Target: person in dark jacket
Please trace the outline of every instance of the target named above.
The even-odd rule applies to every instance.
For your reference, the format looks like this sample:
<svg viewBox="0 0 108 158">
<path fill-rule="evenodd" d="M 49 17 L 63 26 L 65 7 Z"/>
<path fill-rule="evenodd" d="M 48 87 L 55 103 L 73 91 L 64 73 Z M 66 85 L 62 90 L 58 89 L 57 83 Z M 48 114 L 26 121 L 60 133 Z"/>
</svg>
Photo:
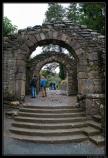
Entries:
<svg viewBox="0 0 108 158">
<path fill-rule="evenodd" d="M 35 98 L 36 96 L 36 92 L 37 80 L 36 76 L 33 76 L 31 81 L 30 84 L 31 88 L 31 92 L 32 98 Z"/>
</svg>

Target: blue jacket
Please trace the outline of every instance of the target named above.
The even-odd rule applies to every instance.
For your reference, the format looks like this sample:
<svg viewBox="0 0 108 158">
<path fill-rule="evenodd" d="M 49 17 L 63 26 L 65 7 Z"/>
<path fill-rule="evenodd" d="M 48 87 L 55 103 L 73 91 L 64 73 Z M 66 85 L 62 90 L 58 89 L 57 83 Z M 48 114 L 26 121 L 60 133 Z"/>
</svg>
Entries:
<svg viewBox="0 0 108 158">
<path fill-rule="evenodd" d="M 41 79 L 40 82 L 41 87 L 46 87 L 47 83 L 47 80 L 45 79 Z"/>
</svg>

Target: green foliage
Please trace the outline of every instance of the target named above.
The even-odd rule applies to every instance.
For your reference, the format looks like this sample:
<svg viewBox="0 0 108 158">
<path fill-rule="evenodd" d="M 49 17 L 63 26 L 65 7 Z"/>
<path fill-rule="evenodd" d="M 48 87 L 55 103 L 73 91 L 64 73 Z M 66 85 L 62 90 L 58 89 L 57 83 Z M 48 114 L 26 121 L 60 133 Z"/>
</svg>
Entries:
<svg viewBox="0 0 108 158">
<path fill-rule="evenodd" d="M 45 77 L 46 79 L 50 73 L 51 76 L 52 75 L 54 74 L 52 73 L 48 70 L 41 70 L 40 73 L 40 75 Z"/>
<path fill-rule="evenodd" d="M 86 3 L 82 2 L 84 3 L 71 3 L 69 7 L 67 9 L 66 15 L 67 19 L 72 21 L 73 23 L 77 23 L 83 25 L 87 25 L 88 28 L 95 30 L 100 33 L 103 34 L 105 34 L 105 4 L 103 3 Z"/>
<path fill-rule="evenodd" d="M 80 24 L 83 24 L 88 26 L 88 28 L 95 30 L 96 30 L 102 34 L 105 34 L 105 7 L 104 3 L 84 3 L 81 8 L 80 11 L 82 13 L 80 17 Z"/>
<path fill-rule="evenodd" d="M 49 3 L 49 5 L 48 9 L 45 14 L 46 16 L 46 17 L 45 21 L 49 22 L 54 21 L 59 21 L 63 20 L 65 14 L 65 10 L 62 6 L 57 3 Z"/>
<path fill-rule="evenodd" d="M 17 30 L 17 26 L 16 26 L 11 23 L 11 19 L 10 21 L 7 17 L 4 17 L 3 20 L 3 36 L 6 36 L 13 33 Z"/>
<path fill-rule="evenodd" d="M 56 84 L 56 87 L 57 85 L 59 89 L 60 85 L 60 82 L 61 80 L 58 74 L 50 72 L 51 71 L 45 70 L 41 70 L 40 75 L 41 76 L 45 76 L 45 79 L 46 77 L 48 82 L 47 83 L 47 87 L 50 87 L 50 83 L 52 82 Z"/>
<path fill-rule="evenodd" d="M 62 64 L 60 64 L 60 69 L 59 76 L 63 81 L 66 77 L 66 74 L 64 65 Z"/>
<path fill-rule="evenodd" d="M 72 2 L 68 8 L 67 7 L 66 15 L 67 19 L 73 22 L 74 23 L 78 23 L 79 21 L 79 11 L 77 7 L 77 3 L 73 2 L 73 4 Z"/>
</svg>

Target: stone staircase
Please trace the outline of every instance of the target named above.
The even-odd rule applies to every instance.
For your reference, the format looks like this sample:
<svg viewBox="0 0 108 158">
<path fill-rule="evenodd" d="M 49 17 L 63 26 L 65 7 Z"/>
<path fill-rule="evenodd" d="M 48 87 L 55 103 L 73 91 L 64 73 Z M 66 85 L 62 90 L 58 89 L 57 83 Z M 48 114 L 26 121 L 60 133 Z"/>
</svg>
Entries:
<svg viewBox="0 0 108 158">
<path fill-rule="evenodd" d="M 79 142 L 84 141 L 89 139 L 93 142 L 97 144 L 103 144 L 105 140 L 98 141 L 98 143 L 97 143 L 96 136 L 100 136 L 101 138 L 101 128 L 100 124 L 92 120 L 87 120 L 86 116 L 84 112 L 81 108 L 74 107 L 70 106 L 51 106 L 53 107 L 44 106 L 24 105 L 24 106 L 20 108 L 17 116 L 14 116 L 14 120 L 13 120 L 11 128 L 9 129 L 11 133 L 11 137 L 17 139 L 21 140 L 30 141 L 38 143 L 58 143 L 75 142 Z"/>
</svg>

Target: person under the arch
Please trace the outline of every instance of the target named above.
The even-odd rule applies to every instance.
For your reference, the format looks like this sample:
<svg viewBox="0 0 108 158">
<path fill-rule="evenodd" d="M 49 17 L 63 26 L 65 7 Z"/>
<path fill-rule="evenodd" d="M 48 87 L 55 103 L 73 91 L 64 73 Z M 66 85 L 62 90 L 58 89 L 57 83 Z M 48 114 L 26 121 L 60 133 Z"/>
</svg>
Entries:
<svg viewBox="0 0 108 158">
<path fill-rule="evenodd" d="M 32 98 L 35 98 L 36 96 L 36 91 L 37 83 L 37 79 L 35 75 L 34 74 L 30 83 L 31 88 L 31 92 Z"/>
<path fill-rule="evenodd" d="M 47 79 L 43 76 L 42 75 L 40 82 L 40 84 L 42 92 L 42 97 L 46 97 L 47 96 L 46 91 Z"/>
</svg>

